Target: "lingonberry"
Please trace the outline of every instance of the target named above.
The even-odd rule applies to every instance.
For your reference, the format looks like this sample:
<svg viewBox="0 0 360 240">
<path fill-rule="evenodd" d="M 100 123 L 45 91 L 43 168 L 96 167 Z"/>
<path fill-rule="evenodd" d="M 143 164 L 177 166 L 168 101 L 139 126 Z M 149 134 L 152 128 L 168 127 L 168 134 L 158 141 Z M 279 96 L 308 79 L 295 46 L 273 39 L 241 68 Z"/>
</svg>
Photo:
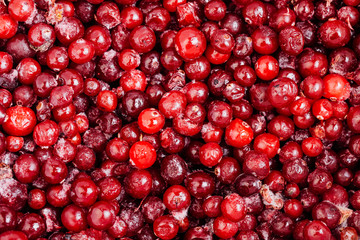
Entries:
<svg viewBox="0 0 360 240">
<path fill-rule="evenodd" d="M 220 216 L 215 219 L 213 224 L 214 234 L 220 238 L 225 239 L 231 238 L 232 237 L 237 233 L 238 229 L 238 228 L 235 222 L 233 222 L 225 217 L 224 216 Z"/>
<path fill-rule="evenodd" d="M 298 64 L 297 68 L 300 74 L 304 77 L 306 77 L 314 75 L 323 77 L 327 72 L 328 68 L 328 61 L 326 55 L 323 54 L 312 49 L 306 49 L 299 55 L 298 60 Z"/>
<path fill-rule="evenodd" d="M 269 157 L 267 158 L 272 158 L 277 154 L 280 147 L 279 139 L 275 136 L 271 134 L 267 133 L 263 133 L 265 134 L 258 135 L 254 140 L 254 150 L 264 153 Z"/>
<path fill-rule="evenodd" d="M 60 133 L 58 125 L 53 121 L 51 120 L 46 120 L 36 125 L 33 132 L 33 136 L 34 140 L 37 145 L 47 147 L 45 146 L 50 146 L 54 145 L 57 141 Z"/>
<path fill-rule="evenodd" d="M 87 221 L 90 226 L 98 230 L 105 230 L 112 226 L 114 224 L 115 220 L 115 212 L 113 207 L 109 202 L 103 201 L 99 201 L 90 207 L 88 214 L 87 212 Z"/>
<path fill-rule="evenodd" d="M 138 198 L 140 199 L 145 197 L 150 193 L 152 186 L 152 177 L 149 171 L 142 169 L 138 169 L 140 170 L 134 169 L 136 170 L 131 171 L 126 177 L 124 181 L 125 190 L 128 194 L 134 198 Z"/>
<path fill-rule="evenodd" d="M 278 61 L 273 57 L 269 55 L 267 55 L 259 58 L 255 64 L 255 72 L 256 74 L 260 79 L 268 81 L 273 79 L 277 76 L 279 72 L 279 68 Z"/>
<path fill-rule="evenodd" d="M 7 109 L 6 112 L 7 117 L 5 119 L 2 125 L 3 128 L 5 132 L 11 135 L 16 136 L 24 136 L 28 135 L 34 130 L 36 123 L 36 119 L 35 114 L 31 108 L 19 106 L 15 106 Z"/>
<path fill-rule="evenodd" d="M 350 28 L 343 22 L 339 20 L 336 20 L 330 19 L 324 23 L 318 30 L 319 39 L 325 47 L 330 48 L 336 48 L 341 47 L 345 45 L 349 42 L 350 38 Z"/>
<path fill-rule="evenodd" d="M 20 182 L 25 183 L 30 183 L 34 181 L 38 176 L 40 172 L 40 165 L 38 161 L 33 155 L 29 154 L 23 154 L 17 158 L 13 167 L 14 173 L 16 177 Z"/>
<path fill-rule="evenodd" d="M 112 160 L 118 162 L 123 162 L 128 160 L 129 156 L 129 145 L 125 140 L 118 138 L 114 138 L 107 143 L 106 148 L 105 150 L 108 157 Z M 95 161 L 95 155 L 94 157 L 94 163 Z"/>
<path fill-rule="evenodd" d="M 156 41 L 155 35 L 152 29 L 146 26 L 136 26 L 131 32 L 129 36 L 129 41 L 132 48 L 136 51 L 140 53 L 146 53 L 150 51 L 154 48 Z"/>
<path fill-rule="evenodd" d="M 223 199 L 221 196 L 212 196 L 208 198 L 203 202 L 202 207 L 204 211 L 205 214 L 209 217 L 213 218 L 218 217 L 221 213 L 221 208 L 220 206 Z"/>
<path fill-rule="evenodd" d="M 200 162 L 204 165 L 208 167 L 212 167 L 218 164 L 220 161 L 223 155 L 222 149 L 221 149 L 220 145 L 216 143 L 211 142 L 203 145 L 200 149 L 199 155 L 200 159 Z"/>
<path fill-rule="evenodd" d="M 146 79 L 145 75 L 142 71 L 135 69 L 133 69 L 123 74 L 120 79 L 120 84 L 124 91 L 127 92 L 132 90 L 136 90 L 145 91 L 146 85 Z"/>
<path fill-rule="evenodd" d="M 93 43 L 87 40 L 81 38 L 74 41 L 69 45 L 68 52 L 69 58 L 74 62 L 78 64 L 83 64 L 90 61 L 93 57 L 95 54 L 95 48 Z"/>
<path fill-rule="evenodd" d="M 46 196 L 44 191 L 36 188 L 34 189 L 32 189 L 29 193 L 28 200 L 28 204 L 32 209 L 39 210 L 46 206 Z M 11 212 L 10 210 L 9 215 L 10 217 L 8 221 L 11 220 Z"/>
<path fill-rule="evenodd" d="M 17 152 L 21 150 L 24 144 L 24 140 L 23 137 L 9 136 L 7 136 L 6 139 L 6 149 L 10 152 Z"/>
<path fill-rule="evenodd" d="M 335 74 L 327 74 L 323 79 L 324 89 L 323 96 L 333 101 L 343 101 L 350 97 L 350 85 L 348 81 L 343 77 L 341 75 Z"/>
<path fill-rule="evenodd" d="M 218 21 L 222 20 L 225 16 L 226 12 L 226 5 L 223 1 L 219 0 L 212 0 L 206 4 L 204 11 L 205 16 L 210 20 L 214 21 Z"/>
<path fill-rule="evenodd" d="M 269 26 L 276 30 L 278 32 L 279 32 L 283 29 L 289 26 L 293 26 L 295 23 L 296 17 L 295 13 L 292 9 L 284 7 L 276 11 L 273 16 L 272 15 L 269 22 Z"/>
<path fill-rule="evenodd" d="M 173 185 L 165 191 L 163 198 L 163 201 L 166 207 L 169 211 L 179 210 L 188 208 L 190 205 L 191 199 L 190 194 L 185 187 L 184 187 L 180 185 Z"/>
<path fill-rule="evenodd" d="M 216 166 L 214 172 L 215 170 L 215 174 L 220 181 L 225 184 L 231 184 L 238 176 L 240 172 L 240 166 L 236 159 L 235 159 L 231 157 L 223 157 L 220 161 Z"/>
<path fill-rule="evenodd" d="M 284 78 L 279 78 L 271 82 L 267 90 L 267 94 L 269 98 L 270 103 L 275 107 L 277 108 L 281 108 L 286 106 L 293 102 L 298 93 L 298 88 L 296 84 L 291 79 L 283 77 Z"/>
<path fill-rule="evenodd" d="M 141 112 L 138 118 L 138 124 L 140 129 L 144 132 L 149 134 L 153 134 L 159 132 L 163 127 L 165 123 L 165 119 L 163 115 L 157 110 L 153 108 L 148 108 L 150 109 L 146 109 Z"/>
<path fill-rule="evenodd" d="M 203 33 L 197 29 L 192 27 L 186 27 L 182 29 L 176 34 L 174 41 L 175 43 L 175 48 L 179 55 L 185 60 L 190 60 L 195 59 L 199 57 L 205 52 L 206 46 L 206 41 L 205 37 Z"/>
<path fill-rule="evenodd" d="M 246 211 L 245 202 L 242 197 L 235 193 L 232 194 L 227 196 L 226 196 L 222 202 L 221 203 L 221 211 L 223 216 L 228 219 L 232 221 L 237 222 L 244 218 L 246 213 Z"/>
<path fill-rule="evenodd" d="M 111 36 L 109 30 L 102 26 L 99 26 L 95 25 L 86 29 L 84 37 L 85 40 L 92 42 L 95 49 L 95 55 L 96 55 L 100 56 L 101 55 L 107 51 L 111 45 Z"/>
<path fill-rule="evenodd" d="M 197 198 L 203 198 L 207 196 L 212 194 L 215 190 L 215 182 L 213 178 L 208 174 L 203 172 L 195 172 L 191 174 L 186 177 L 185 181 L 185 185 L 187 189 L 191 195 Z"/>
<path fill-rule="evenodd" d="M 85 211 L 81 208 L 77 206 L 72 204 L 65 207 L 61 214 L 61 221 L 67 230 L 75 232 L 80 232 L 81 230 L 85 230 L 87 223 Z"/>
<path fill-rule="evenodd" d="M 122 69 L 128 71 L 137 68 L 140 64 L 141 58 L 140 56 L 135 50 L 131 49 L 126 49 L 122 51 L 121 51 L 118 58 L 119 64 L 119 65 Z"/>
<path fill-rule="evenodd" d="M 120 16 L 120 12 L 118 6 L 113 2 L 103 2 L 99 7 L 96 12 L 96 21 L 109 29 L 116 27 L 121 21 Z"/>
<path fill-rule="evenodd" d="M 320 155 L 323 149 L 323 145 L 320 139 L 315 137 L 310 137 L 304 140 L 303 141 L 301 145 L 303 153 L 308 156 L 313 157 Z"/>
<path fill-rule="evenodd" d="M 153 146 L 148 142 L 143 141 L 139 141 L 132 145 L 129 151 L 129 156 L 135 166 L 141 169 L 145 169 L 150 167 L 155 163 L 156 159 L 156 152 Z"/>
<path fill-rule="evenodd" d="M 6 231 L 1 234 L 0 235 L 0 240 L 16 239 L 21 240 L 27 240 L 28 238 L 26 234 L 20 231 L 11 230 L 7 230 L 9 231 Z"/>
<path fill-rule="evenodd" d="M 263 179 L 270 173 L 270 169 L 269 160 L 267 156 L 263 153 L 255 151 L 250 151 L 244 156 L 243 169 L 244 173 L 250 174 L 262 180 Z"/>
<path fill-rule="evenodd" d="M 276 33 L 272 28 L 265 26 L 261 26 L 255 30 L 252 34 L 251 37 L 253 41 L 253 48 L 257 53 L 265 55 L 274 53 L 278 48 L 279 47 L 278 38 L 278 37 Z"/>
<path fill-rule="evenodd" d="M 29 239 L 35 239 L 39 237 L 43 234 L 45 233 L 45 222 L 43 218 L 38 214 L 34 213 L 27 213 L 22 217 L 18 227 L 19 230 L 27 235 Z"/>
<path fill-rule="evenodd" d="M 69 18 L 64 18 L 64 20 L 60 22 L 55 25 L 55 33 L 57 38 L 61 43 L 65 45 L 69 45 L 72 42 L 80 38 L 84 35 L 84 26 L 80 20 L 74 17 L 67 17 Z"/>
<path fill-rule="evenodd" d="M 179 228 L 179 226 L 177 222 L 174 217 L 167 215 L 165 215 L 158 218 L 154 221 L 153 228 L 154 232 L 156 236 L 162 239 L 172 239 L 177 235 Z"/>
<path fill-rule="evenodd" d="M 99 92 L 96 99 L 96 103 L 99 109 L 106 112 L 111 112 L 115 110 L 117 106 L 117 98 L 116 94 L 111 91 L 107 90 L 106 90 Z"/>
<path fill-rule="evenodd" d="M 230 122 L 230 124 L 226 127 L 225 134 L 225 142 L 231 146 L 239 148 L 244 146 L 248 144 L 252 141 L 253 137 L 253 132 L 249 125 L 245 122 L 239 119 L 235 119 Z"/>
<path fill-rule="evenodd" d="M 95 203 L 99 193 L 98 187 L 95 184 L 91 179 L 87 177 L 82 177 L 84 178 L 77 178 L 71 185 L 70 193 L 70 197 L 73 203 L 78 206 L 81 207 L 89 207 Z"/>
<path fill-rule="evenodd" d="M 143 21 L 143 14 L 139 8 L 131 6 L 123 8 L 120 14 L 120 16 L 123 21 L 124 26 L 129 29 L 132 29 L 140 25 Z"/>
</svg>

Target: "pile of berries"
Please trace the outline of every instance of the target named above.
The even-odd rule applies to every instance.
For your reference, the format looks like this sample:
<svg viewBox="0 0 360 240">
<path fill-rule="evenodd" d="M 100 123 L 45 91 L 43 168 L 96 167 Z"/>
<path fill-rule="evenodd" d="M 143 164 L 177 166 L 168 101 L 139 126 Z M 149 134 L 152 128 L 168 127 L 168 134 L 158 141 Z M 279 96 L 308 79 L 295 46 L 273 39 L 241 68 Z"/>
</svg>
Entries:
<svg viewBox="0 0 360 240">
<path fill-rule="evenodd" d="M 7 0 L 0 3 L 0 240 L 218 240 L 359 240 L 360 230 L 360 0 L 22 0 Z"/>
</svg>

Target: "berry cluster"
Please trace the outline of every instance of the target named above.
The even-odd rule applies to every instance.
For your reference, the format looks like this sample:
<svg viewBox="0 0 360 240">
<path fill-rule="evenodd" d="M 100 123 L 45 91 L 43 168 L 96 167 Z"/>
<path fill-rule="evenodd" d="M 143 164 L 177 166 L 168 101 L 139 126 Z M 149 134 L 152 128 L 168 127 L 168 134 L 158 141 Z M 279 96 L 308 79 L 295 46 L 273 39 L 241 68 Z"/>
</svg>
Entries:
<svg viewBox="0 0 360 240">
<path fill-rule="evenodd" d="M 79 0 L 12 0 L 0 2 L 0 240 L 171 240 L 336 240 L 357 240 L 360 235 L 360 69 L 360 0 Z"/>
</svg>

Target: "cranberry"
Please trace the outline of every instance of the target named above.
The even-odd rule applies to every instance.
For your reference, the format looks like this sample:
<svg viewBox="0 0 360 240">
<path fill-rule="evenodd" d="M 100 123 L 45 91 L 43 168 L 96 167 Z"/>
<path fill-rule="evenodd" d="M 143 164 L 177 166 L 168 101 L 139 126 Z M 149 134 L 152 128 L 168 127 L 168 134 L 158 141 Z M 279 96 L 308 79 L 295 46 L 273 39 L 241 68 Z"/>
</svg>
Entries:
<svg viewBox="0 0 360 240">
<path fill-rule="evenodd" d="M 8 14 L 2 14 L 0 17 L 0 23 L 1 23 L 3 27 L 0 30 L 0 38 L 3 39 L 7 39 L 11 38 L 16 34 L 18 25 L 17 21 L 13 19 L 13 17 Z M 21 5 L 21 2 L 20 3 Z"/>
<path fill-rule="evenodd" d="M 125 189 L 127 193 L 131 196 L 135 198 L 143 198 L 149 194 L 151 190 L 152 184 L 152 177 L 150 173 L 146 170 L 139 169 L 141 170 L 134 170 L 128 174 L 124 181 L 125 183 Z"/>
<path fill-rule="evenodd" d="M 95 48 L 93 43 L 87 40 L 81 38 L 72 42 L 69 46 L 68 50 L 69 58 L 74 62 L 78 64 L 83 64 L 90 61 L 93 57 L 95 54 Z"/>
<path fill-rule="evenodd" d="M 15 229 L 17 218 L 16 213 L 11 207 L 4 205 L 0 205 L 0 232 L 5 232 L 10 230 Z"/>
<path fill-rule="evenodd" d="M 24 154 L 17 158 L 17 159 L 13 167 L 15 176 L 20 182 L 25 183 L 30 183 L 34 181 L 38 176 L 40 172 L 40 165 L 38 161 L 33 155 L 29 154 Z"/>
<path fill-rule="evenodd" d="M 69 205 L 62 211 L 61 218 L 62 224 L 70 231 L 79 232 L 87 227 L 86 226 L 87 221 L 86 218 L 85 211 L 81 208 L 75 205 Z"/>
<path fill-rule="evenodd" d="M 166 182 L 173 185 L 176 184 L 181 184 L 183 181 L 187 173 L 187 166 L 186 162 L 179 156 L 174 154 L 166 157 L 162 160 L 161 165 L 161 175 Z M 177 171 L 173 171 L 176 167 Z"/>
<path fill-rule="evenodd" d="M 0 239 L 2 240 L 15 239 L 22 240 L 26 240 L 28 239 L 27 234 L 26 236 L 23 232 L 19 231 L 10 230 L 5 232 L 4 231 L 1 235 L 0 233 Z"/>
<path fill-rule="evenodd" d="M 36 125 L 34 129 L 33 136 L 35 143 L 40 146 L 51 146 L 55 144 L 59 136 L 59 128 L 57 124 L 53 121 L 50 120 L 46 120 Z"/>
<path fill-rule="evenodd" d="M 235 222 L 233 222 L 225 217 L 224 216 L 220 216 L 215 219 L 213 225 L 214 230 L 214 234 L 220 238 L 226 239 L 230 238 L 234 236 L 238 230 L 238 228 Z"/>
<path fill-rule="evenodd" d="M 348 26 L 343 22 L 339 20 L 327 20 L 318 30 L 319 38 L 322 43 L 325 47 L 330 48 L 336 48 L 341 47 L 348 43 L 350 39 L 350 30 Z"/>
<path fill-rule="evenodd" d="M 261 26 L 255 30 L 252 34 L 251 37 L 253 41 L 253 46 L 254 50 L 260 54 L 271 54 L 275 52 L 278 48 L 279 47 L 278 38 L 277 34 L 269 27 L 265 26 Z"/>
<path fill-rule="evenodd" d="M 36 120 L 34 112 L 29 108 L 20 106 L 16 106 L 14 107 L 8 108 L 6 111 L 6 116 L 5 120 L 2 125 L 5 132 L 12 135 L 17 136 L 25 136 L 31 133 L 34 129 L 36 124 Z"/>
<path fill-rule="evenodd" d="M 18 227 L 18 229 L 25 233 L 28 237 L 30 239 L 35 239 L 39 237 L 43 234 L 45 233 L 45 222 L 41 216 L 37 214 L 33 213 L 28 213 L 23 216 Z"/>
<path fill-rule="evenodd" d="M 152 166 L 156 160 L 156 152 L 154 148 L 150 143 L 144 141 L 141 141 L 137 142 L 133 145 L 132 146 L 129 151 L 129 156 L 132 161 L 137 168 L 143 169 L 148 168 Z"/>
<path fill-rule="evenodd" d="M 206 48 L 206 40 L 204 34 L 197 29 L 191 27 L 187 27 L 182 29 L 176 34 L 174 41 L 175 43 L 175 48 L 179 55 L 186 60 L 191 60 L 200 57 L 204 52 Z"/>
<path fill-rule="evenodd" d="M 99 191 L 98 188 L 92 180 L 86 177 L 82 178 L 78 178 L 71 184 L 70 197 L 74 204 L 80 207 L 88 207 L 94 204 L 95 203 L 98 196 Z"/>
<path fill-rule="evenodd" d="M 236 120 L 231 121 L 229 125 L 226 127 L 225 136 L 225 140 L 229 145 L 240 148 L 248 144 L 252 141 L 253 137 L 253 132 L 247 123 L 239 119 L 234 119 Z"/>
<path fill-rule="evenodd" d="M 154 48 L 155 44 L 155 35 L 152 29 L 146 26 L 138 26 L 132 30 L 129 36 L 130 45 L 131 45 L 133 49 L 140 53 L 145 53 L 150 51 Z"/>
<path fill-rule="evenodd" d="M 156 219 L 153 226 L 154 231 L 155 235 L 162 239 L 173 239 L 177 234 L 178 233 L 179 227 L 176 221 L 172 216 L 168 216 L 164 215 Z"/>
</svg>

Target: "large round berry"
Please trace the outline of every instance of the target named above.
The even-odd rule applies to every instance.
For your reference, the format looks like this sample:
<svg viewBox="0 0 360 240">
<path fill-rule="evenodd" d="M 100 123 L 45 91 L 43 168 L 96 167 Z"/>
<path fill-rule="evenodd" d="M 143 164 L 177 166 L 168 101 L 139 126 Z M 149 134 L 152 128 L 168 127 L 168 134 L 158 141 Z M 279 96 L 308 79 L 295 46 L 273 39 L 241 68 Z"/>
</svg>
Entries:
<svg viewBox="0 0 360 240">
<path fill-rule="evenodd" d="M 193 27 L 185 27 L 180 30 L 176 35 L 174 41 L 176 50 L 181 57 L 186 60 L 190 60 L 198 58 L 205 52 L 206 48 L 206 39 L 203 33 L 199 30 Z"/>
<path fill-rule="evenodd" d="M 16 136 L 24 136 L 28 135 L 33 131 L 36 124 L 36 118 L 35 114 L 31 108 L 19 106 L 15 106 L 15 107 L 8 108 L 6 111 L 6 117 L 2 125 L 5 132 L 11 135 Z"/>
</svg>

